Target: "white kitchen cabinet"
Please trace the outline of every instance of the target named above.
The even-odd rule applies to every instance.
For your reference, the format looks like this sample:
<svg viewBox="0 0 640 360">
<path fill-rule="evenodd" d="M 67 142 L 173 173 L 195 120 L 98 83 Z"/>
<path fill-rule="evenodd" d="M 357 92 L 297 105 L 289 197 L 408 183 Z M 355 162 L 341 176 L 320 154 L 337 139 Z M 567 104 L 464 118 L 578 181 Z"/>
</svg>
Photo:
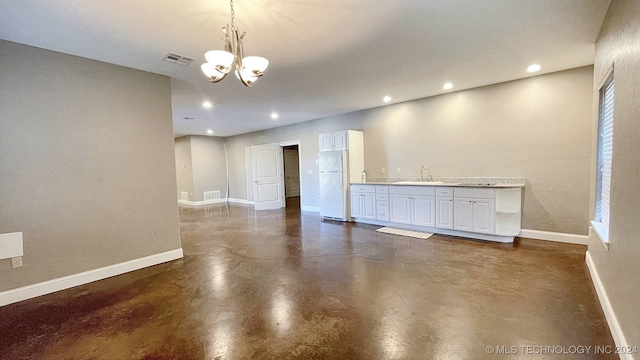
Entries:
<svg viewBox="0 0 640 360">
<path fill-rule="evenodd" d="M 453 197 L 443 196 L 436 196 L 436 222 L 435 227 L 445 229 L 453 229 L 453 220 L 454 216 L 453 214 L 454 210 L 453 205 Z"/>
<path fill-rule="evenodd" d="M 434 227 L 435 225 L 435 199 L 433 196 L 415 195 L 411 197 L 411 224 L 423 226 Z"/>
<path fill-rule="evenodd" d="M 489 234 L 494 234 L 495 222 L 494 189 L 488 189 L 460 188 L 454 190 L 454 230 L 482 233 Z"/>
<path fill-rule="evenodd" d="M 389 188 L 390 217 L 390 221 L 405 224 L 434 227 L 435 225 L 435 191 L 432 187 L 412 186 L 394 186 Z"/>
<path fill-rule="evenodd" d="M 453 221 L 454 217 L 453 202 L 453 188 L 449 187 L 436 187 L 436 202 L 435 207 L 436 211 L 435 220 L 435 227 L 443 229 L 453 229 L 454 225 Z"/>
<path fill-rule="evenodd" d="M 324 133 L 319 135 L 319 151 L 326 151 L 347 150 L 350 148 L 348 147 L 349 141 L 349 137 L 352 131 L 345 130 L 329 133 Z"/>
<path fill-rule="evenodd" d="M 409 195 L 401 194 L 390 194 L 389 198 L 390 210 L 390 222 L 409 224 L 411 223 L 411 200 Z"/>
<path fill-rule="evenodd" d="M 494 233 L 495 216 L 494 203 L 494 199 L 474 199 L 473 206 L 473 232 L 492 234 Z"/>
<path fill-rule="evenodd" d="M 473 198 L 454 198 L 454 229 L 462 231 L 473 231 Z"/>
<path fill-rule="evenodd" d="M 390 221 L 389 200 L 389 186 L 376 186 L 376 219 L 382 221 Z"/>
<path fill-rule="evenodd" d="M 376 201 L 375 186 L 371 185 L 353 185 L 351 188 L 351 193 L 350 197 L 351 201 L 351 216 L 355 218 L 370 219 L 376 219 L 376 207 L 375 205 Z"/>
</svg>

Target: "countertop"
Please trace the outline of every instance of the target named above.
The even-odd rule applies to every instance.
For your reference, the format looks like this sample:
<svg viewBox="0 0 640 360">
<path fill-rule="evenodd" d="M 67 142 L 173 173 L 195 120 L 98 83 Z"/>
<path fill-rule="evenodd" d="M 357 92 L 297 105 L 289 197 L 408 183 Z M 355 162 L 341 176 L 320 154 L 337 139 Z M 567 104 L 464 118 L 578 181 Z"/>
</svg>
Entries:
<svg viewBox="0 0 640 360">
<path fill-rule="evenodd" d="M 358 182 L 352 182 L 351 185 L 374 185 L 397 186 L 423 186 L 446 187 L 460 187 L 483 188 L 524 188 L 526 184 L 522 183 L 495 183 L 491 182 L 463 183 L 432 183 L 410 182 L 395 182 L 369 181 L 364 183 Z"/>
</svg>

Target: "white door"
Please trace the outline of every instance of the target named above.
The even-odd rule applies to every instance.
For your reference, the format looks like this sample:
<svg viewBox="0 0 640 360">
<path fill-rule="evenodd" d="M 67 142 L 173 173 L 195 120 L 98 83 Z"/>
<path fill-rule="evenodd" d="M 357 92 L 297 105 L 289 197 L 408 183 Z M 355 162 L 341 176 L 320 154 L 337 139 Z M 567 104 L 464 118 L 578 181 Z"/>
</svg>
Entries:
<svg viewBox="0 0 640 360">
<path fill-rule="evenodd" d="M 285 206 L 284 198 L 283 151 L 281 147 L 277 144 L 268 144 L 268 145 L 251 146 L 252 154 L 255 210 L 279 209 Z"/>
<path fill-rule="evenodd" d="M 449 229 L 453 229 L 453 199 L 450 197 L 436 197 L 436 227 L 439 228 Z"/>
<path fill-rule="evenodd" d="M 432 196 L 415 196 L 414 194 L 412 201 L 412 219 L 411 223 L 416 225 L 432 227 L 435 227 L 435 198 Z"/>
<path fill-rule="evenodd" d="M 410 218 L 411 207 L 410 204 L 410 199 L 408 195 L 404 195 L 390 194 L 389 198 L 390 210 L 390 221 L 393 222 L 409 224 L 411 219 Z"/>
<path fill-rule="evenodd" d="M 473 231 L 475 232 L 493 234 L 494 232 L 495 215 L 494 204 L 494 199 L 474 199 L 473 206 Z"/>
<path fill-rule="evenodd" d="M 473 231 L 473 202 L 472 198 L 454 198 L 454 229 L 464 231 Z"/>
</svg>

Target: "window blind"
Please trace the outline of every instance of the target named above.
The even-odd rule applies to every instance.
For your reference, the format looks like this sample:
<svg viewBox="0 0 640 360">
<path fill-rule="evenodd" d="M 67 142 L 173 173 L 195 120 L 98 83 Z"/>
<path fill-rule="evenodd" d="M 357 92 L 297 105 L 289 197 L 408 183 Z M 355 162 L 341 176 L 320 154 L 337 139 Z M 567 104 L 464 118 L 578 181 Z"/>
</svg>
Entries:
<svg viewBox="0 0 640 360">
<path fill-rule="evenodd" d="M 599 118 L 598 123 L 598 150 L 597 169 L 598 173 L 596 186 L 597 188 L 596 221 L 601 222 L 604 229 L 608 237 L 609 228 L 610 206 L 611 175 L 613 148 L 613 126 L 614 104 L 614 82 L 612 74 L 600 90 Z"/>
</svg>

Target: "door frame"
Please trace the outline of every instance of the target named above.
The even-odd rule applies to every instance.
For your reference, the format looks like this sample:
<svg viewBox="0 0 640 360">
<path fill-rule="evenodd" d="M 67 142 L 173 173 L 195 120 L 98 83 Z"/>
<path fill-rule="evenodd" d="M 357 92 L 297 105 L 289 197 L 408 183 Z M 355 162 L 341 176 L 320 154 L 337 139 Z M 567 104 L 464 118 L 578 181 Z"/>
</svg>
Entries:
<svg viewBox="0 0 640 360">
<path fill-rule="evenodd" d="M 281 147 L 296 145 L 298 146 L 298 151 L 300 178 L 300 207 L 303 208 L 303 201 L 304 197 L 303 192 L 304 178 L 302 170 L 302 163 L 301 154 L 302 146 L 301 142 L 298 138 L 297 140 L 290 140 L 271 143 L 267 143 L 250 145 L 245 146 L 245 162 L 246 178 L 247 198 L 251 193 L 253 201 L 249 200 L 253 203 L 255 209 L 255 196 L 253 168 L 252 166 L 253 162 L 251 151 L 251 147 L 254 146 L 276 144 Z M 284 176 L 282 177 L 283 201 L 282 207 L 286 207 L 286 198 L 284 195 Z M 278 170 L 284 175 L 284 161 L 282 161 Z"/>
</svg>

